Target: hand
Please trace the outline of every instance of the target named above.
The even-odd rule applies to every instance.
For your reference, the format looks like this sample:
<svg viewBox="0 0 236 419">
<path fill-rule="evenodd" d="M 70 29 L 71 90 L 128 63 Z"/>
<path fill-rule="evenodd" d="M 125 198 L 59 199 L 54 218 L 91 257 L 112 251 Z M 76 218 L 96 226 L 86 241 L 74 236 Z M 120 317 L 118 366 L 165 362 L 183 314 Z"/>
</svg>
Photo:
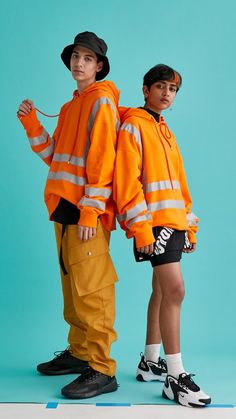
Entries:
<svg viewBox="0 0 236 419">
<path fill-rule="evenodd" d="M 153 253 L 154 249 L 154 245 L 153 243 L 151 244 L 143 247 L 139 247 L 139 249 L 137 246 L 137 251 L 141 253 L 143 253 L 151 255 Z"/>
<path fill-rule="evenodd" d="M 183 249 L 183 252 L 186 253 L 193 253 L 196 249 L 196 243 L 191 243 L 191 247 L 189 248 Z"/>
<path fill-rule="evenodd" d="M 77 234 L 79 239 L 83 241 L 86 241 L 96 236 L 96 231 L 97 229 L 93 227 L 87 227 L 78 225 L 77 228 Z"/>
<path fill-rule="evenodd" d="M 29 99 L 25 99 L 19 106 L 17 113 L 18 116 L 25 116 L 29 114 L 34 107 L 34 102 Z"/>
</svg>

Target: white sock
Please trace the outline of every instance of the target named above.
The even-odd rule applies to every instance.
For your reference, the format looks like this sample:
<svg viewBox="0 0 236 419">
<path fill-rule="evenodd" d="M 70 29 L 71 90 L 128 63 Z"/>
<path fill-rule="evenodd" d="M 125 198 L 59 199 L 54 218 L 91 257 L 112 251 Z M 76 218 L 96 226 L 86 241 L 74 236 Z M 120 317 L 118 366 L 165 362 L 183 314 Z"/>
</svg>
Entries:
<svg viewBox="0 0 236 419">
<path fill-rule="evenodd" d="M 160 355 L 160 350 L 161 344 L 150 344 L 145 346 L 145 353 L 144 353 L 146 360 L 148 360 L 157 363 Z"/>
<path fill-rule="evenodd" d="M 182 362 L 182 358 L 181 353 L 175 353 L 177 354 L 165 355 L 166 358 L 168 375 L 171 375 L 175 377 L 176 378 L 178 378 L 181 373 L 185 372 Z"/>
</svg>

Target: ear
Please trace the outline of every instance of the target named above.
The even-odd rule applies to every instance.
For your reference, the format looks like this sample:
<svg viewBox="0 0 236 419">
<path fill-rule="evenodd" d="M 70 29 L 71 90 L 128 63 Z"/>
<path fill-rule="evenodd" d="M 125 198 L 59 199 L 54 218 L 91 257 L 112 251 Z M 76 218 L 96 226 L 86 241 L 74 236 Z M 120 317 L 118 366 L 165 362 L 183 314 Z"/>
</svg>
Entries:
<svg viewBox="0 0 236 419">
<path fill-rule="evenodd" d="M 103 62 L 101 60 L 97 65 L 97 72 L 100 72 L 102 70 L 103 66 Z"/>
<path fill-rule="evenodd" d="M 149 90 L 147 86 L 145 85 L 144 84 L 143 88 L 142 88 L 145 99 L 147 99 L 149 94 Z"/>
</svg>

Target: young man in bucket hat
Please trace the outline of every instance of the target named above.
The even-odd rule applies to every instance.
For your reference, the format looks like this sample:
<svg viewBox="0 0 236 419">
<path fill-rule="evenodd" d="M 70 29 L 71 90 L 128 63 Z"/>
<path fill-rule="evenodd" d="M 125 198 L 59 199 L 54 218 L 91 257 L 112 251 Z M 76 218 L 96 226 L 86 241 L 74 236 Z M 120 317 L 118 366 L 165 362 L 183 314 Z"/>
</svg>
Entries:
<svg viewBox="0 0 236 419">
<path fill-rule="evenodd" d="M 57 127 L 51 138 L 37 118 L 34 103 L 27 98 L 20 104 L 17 114 L 26 132 L 33 150 L 50 167 L 45 189 L 45 200 L 49 213 L 50 220 L 54 221 L 60 266 L 64 303 L 64 318 L 70 327 L 68 338 L 69 346 L 66 350 L 59 352 L 53 360 L 38 365 L 37 370 L 44 375 L 58 375 L 76 373 L 82 374 L 62 389 L 62 394 L 69 398 L 82 399 L 117 390 L 117 382 L 115 376 L 116 363 L 110 356 L 110 348 L 117 335 L 113 327 L 115 316 L 115 300 L 114 287 L 117 277 L 109 252 L 109 244 L 110 232 L 115 226 L 114 209 L 112 197 L 112 183 L 115 155 L 116 138 L 119 127 L 119 115 L 117 109 L 119 92 L 114 84 L 109 81 L 96 82 L 106 77 L 110 69 L 106 43 L 91 32 L 83 32 L 76 36 L 73 44 L 66 46 L 61 55 L 62 61 L 70 71 L 77 84 L 72 100 L 63 105 L 60 112 Z"/>
</svg>

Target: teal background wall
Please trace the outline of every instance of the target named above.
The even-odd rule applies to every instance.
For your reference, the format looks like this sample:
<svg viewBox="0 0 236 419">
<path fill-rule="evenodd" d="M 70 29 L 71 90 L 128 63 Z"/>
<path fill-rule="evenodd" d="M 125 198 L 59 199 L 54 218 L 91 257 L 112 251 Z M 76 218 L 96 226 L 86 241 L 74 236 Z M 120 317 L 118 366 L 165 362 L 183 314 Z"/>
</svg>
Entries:
<svg viewBox="0 0 236 419">
<path fill-rule="evenodd" d="M 66 346 L 67 328 L 62 319 L 62 301 L 56 252 L 52 224 L 48 222 L 42 195 L 48 168 L 31 151 L 23 130 L 16 118 L 16 111 L 21 100 L 27 97 L 33 99 L 37 107 L 48 113 L 57 113 L 62 103 L 69 99 L 75 86 L 69 72 L 60 60 L 60 54 L 65 45 L 71 43 L 77 33 L 86 30 L 94 31 L 108 41 L 111 66 L 110 77 L 121 89 L 121 105 L 138 106 L 142 104 L 141 84 L 144 73 L 156 63 L 165 63 L 177 69 L 183 76 L 183 84 L 172 110 L 163 114 L 177 138 L 184 158 L 190 188 L 194 202 L 194 211 L 201 219 L 197 253 L 183 257 L 182 263 L 186 286 L 186 299 L 183 305 L 182 320 L 182 350 L 187 368 L 201 370 L 211 363 L 211 372 L 217 374 L 218 362 L 228 359 L 235 371 L 235 297 L 236 285 L 235 250 L 235 229 L 234 225 L 236 210 L 235 183 L 236 167 L 235 163 L 236 141 L 235 135 L 236 63 L 235 52 L 236 30 L 236 5 L 234 0 L 180 0 L 112 1 L 51 0 L 38 2 L 13 0 L 1 4 L 1 148 L 1 290 L 0 299 L 1 321 L 1 361 L 3 370 L 10 365 L 33 365 L 49 356 L 55 350 L 63 350 Z M 132 254 L 132 242 L 125 239 L 119 229 L 112 237 L 111 249 L 120 279 L 117 289 L 117 327 L 119 339 L 111 351 L 118 360 L 120 369 L 135 367 L 144 345 L 147 303 L 150 292 L 151 268 L 147 265 L 135 265 Z M 43 124 L 51 134 L 57 122 L 40 116 Z"/>
</svg>

